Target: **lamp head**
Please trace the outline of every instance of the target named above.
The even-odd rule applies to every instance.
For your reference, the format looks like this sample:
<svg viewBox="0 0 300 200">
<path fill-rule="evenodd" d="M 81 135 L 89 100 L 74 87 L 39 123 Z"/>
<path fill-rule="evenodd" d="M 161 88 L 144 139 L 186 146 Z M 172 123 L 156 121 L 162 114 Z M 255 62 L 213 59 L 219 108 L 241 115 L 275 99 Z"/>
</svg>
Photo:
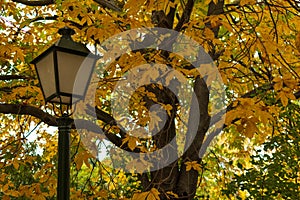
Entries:
<svg viewBox="0 0 300 200">
<path fill-rule="evenodd" d="M 73 41 L 71 35 L 75 34 L 75 31 L 69 28 L 65 27 L 66 28 L 59 29 L 58 33 L 62 36 L 58 41 L 32 61 L 31 63 L 35 65 L 35 67 L 40 83 L 43 94 L 46 102 L 58 103 L 61 104 L 71 105 L 84 97 L 86 92 L 87 87 L 89 83 L 92 72 L 96 59 L 85 45 L 81 43 Z M 73 94 L 73 86 L 76 79 L 77 73 L 82 65 L 88 66 L 88 71 L 81 75 L 79 81 L 81 82 L 82 88 L 76 90 L 77 94 Z"/>
</svg>

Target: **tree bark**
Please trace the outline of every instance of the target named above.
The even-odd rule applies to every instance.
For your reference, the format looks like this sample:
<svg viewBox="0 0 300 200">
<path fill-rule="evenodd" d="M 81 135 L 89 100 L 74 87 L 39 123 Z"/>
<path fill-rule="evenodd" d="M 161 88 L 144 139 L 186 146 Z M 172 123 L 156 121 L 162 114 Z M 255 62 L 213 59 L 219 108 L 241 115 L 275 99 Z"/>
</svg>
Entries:
<svg viewBox="0 0 300 200">
<path fill-rule="evenodd" d="M 210 118 L 208 112 L 209 92 L 206 84 L 203 79 L 198 76 L 195 81 L 194 85 L 194 89 L 195 95 L 192 99 L 191 109 L 189 119 L 188 129 L 186 139 L 186 144 L 191 143 L 185 147 L 186 151 L 182 157 L 181 160 L 180 172 L 177 184 L 177 188 L 176 191 L 181 199 L 191 200 L 194 196 L 197 188 L 198 175 L 198 171 L 191 169 L 190 171 L 186 171 L 186 167 L 185 162 L 190 161 L 197 161 L 199 164 L 201 160 L 199 156 L 199 152 L 202 145 L 205 134 L 208 129 L 210 122 Z M 194 138 L 190 137 L 195 133 L 193 132 L 197 132 Z"/>
</svg>

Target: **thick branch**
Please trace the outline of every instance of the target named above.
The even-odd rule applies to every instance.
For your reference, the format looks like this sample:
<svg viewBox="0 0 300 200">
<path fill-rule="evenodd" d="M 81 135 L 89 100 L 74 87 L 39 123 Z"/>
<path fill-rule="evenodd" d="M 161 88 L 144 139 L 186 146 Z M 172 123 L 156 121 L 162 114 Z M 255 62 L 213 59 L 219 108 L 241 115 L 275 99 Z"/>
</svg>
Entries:
<svg viewBox="0 0 300 200">
<path fill-rule="evenodd" d="M 114 1 L 98 0 L 94 0 L 95 2 L 106 8 L 108 8 L 115 11 L 121 12 L 122 10 L 121 8 L 116 5 L 115 5 Z"/>
<path fill-rule="evenodd" d="M 7 114 L 27 115 L 30 115 L 35 117 L 39 119 L 45 123 L 51 126 L 56 126 L 58 125 L 55 117 L 47 113 L 36 107 L 34 107 L 29 105 L 11 104 L 0 104 L 0 113 Z"/>
<path fill-rule="evenodd" d="M 217 4 L 214 3 L 214 1 L 211 1 L 209 4 L 207 16 L 219 15 L 223 13 L 224 13 L 223 6 L 224 8 L 224 0 L 218 0 Z M 224 52 L 222 51 L 216 51 L 212 42 L 210 40 L 209 43 L 211 46 L 212 47 L 210 51 L 208 52 L 212 59 L 214 60 L 218 60 L 218 59 L 221 55 Z M 210 28 L 214 33 L 214 37 L 217 38 L 219 38 L 218 37 L 220 26 L 212 27 L 210 22 L 206 23 L 206 26 Z"/>
<path fill-rule="evenodd" d="M 24 79 L 27 80 L 32 78 L 30 77 L 28 77 L 20 75 L 0 75 L 0 80 L 11 80 L 20 79 Z"/>
<path fill-rule="evenodd" d="M 38 0 L 34 1 L 22 0 L 13 0 L 13 2 L 20 3 L 21 3 L 28 6 L 44 6 L 53 4 L 56 2 L 53 0 Z M 106 8 L 108 8 L 112 10 L 120 12 L 122 10 L 116 5 L 115 5 L 113 1 L 101 0 L 93 0 L 97 3 L 102 6 Z"/>
<path fill-rule="evenodd" d="M 46 124 L 50 126 L 58 126 L 57 117 L 51 115 L 47 113 L 36 107 L 30 106 L 31 105 L 5 104 L 0 104 L 0 113 L 6 114 L 27 115 L 33 116 L 39 119 Z M 80 129 L 85 129 L 92 132 L 96 133 L 101 134 L 103 133 L 102 129 L 96 124 L 88 120 L 80 119 L 76 119 L 76 127 L 74 122 L 72 125 L 72 128 L 75 129 L 75 128 Z"/>
<path fill-rule="evenodd" d="M 120 134 L 121 138 L 116 135 L 106 131 L 105 132 L 106 137 L 114 144 L 119 147 L 123 146 L 122 145 L 122 139 L 125 138 L 126 133 L 120 126 L 119 130 L 120 128 L 119 136 Z M 110 125 L 117 125 L 117 123 L 115 119 L 110 115 L 103 111 L 97 108 L 96 107 L 96 111 L 97 119 L 98 119 Z"/>
<path fill-rule="evenodd" d="M 51 115 L 36 107 L 28 105 L 16 104 L 0 104 L 0 113 L 6 114 L 27 115 L 33 116 L 39 119 L 46 124 L 50 126 L 58 126 L 57 119 L 57 117 Z M 88 120 L 76 119 L 76 127 L 73 123 L 72 128 L 84 129 L 97 133 L 102 133 L 104 132 L 107 138 L 118 147 L 121 147 L 122 143 L 122 137 L 124 138 L 126 134 L 122 129 L 123 128 L 120 128 L 120 132 L 121 138 L 117 136 L 114 134 L 108 132 L 102 131 L 101 127 Z M 112 125 L 116 125 L 116 123 L 115 119 L 108 114 L 101 110 L 97 109 L 96 108 L 97 117 L 102 121 L 108 124 Z M 123 144 L 122 148 L 126 150 L 128 150 L 127 146 Z"/>
<path fill-rule="evenodd" d="M 188 2 L 186 4 L 185 8 L 179 21 L 175 28 L 176 31 L 180 31 L 182 29 L 183 25 L 189 21 L 195 1 L 193 0 L 188 0 Z"/>
<path fill-rule="evenodd" d="M 110 115 L 102 110 L 101 110 L 96 107 L 95 110 L 97 118 L 97 119 L 102 121 L 105 123 L 110 125 L 110 126 L 114 125 L 118 126 L 119 130 L 120 130 L 118 134 L 120 137 L 116 134 L 112 133 L 109 131 L 103 130 L 104 133 L 108 140 L 118 147 L 123 149 L 127 151 L 138 153 L 140 152 L 140 149 L 136 148 L 133 150 L 132 150 L 128 147 L 128 143 L 124 144 L 122 144 L 123 142 L 123 140 L 126 136 L 126 131 L 124 131 L 124 128 L 120 126 L 114 118 Z M 88 106 L 87 110 L 87 114 L 94 115 L 94 110 L 93 108 Z"/>
<path fill-rule="evenodd" d="M 214 3 L 214 1 L 211 1 L 209 5 L 207 16 L 218 15 L 222 14 L 223 12 L 224 14 L 223 6 L 224 8 L 224 0 L 218 0 L 217 4 Z M 219 30 L 219 26 L 215 27 L 213 27 L 212 30 L 214 33 L 215 37 L 219 36 L 218 35 Z"/>
<path fill-rule="evenodd" d="M 35 1 L 21 0 L 13 0 L 13 2 L 20 3 L 25 4 L 23 5 L 34 6 L 44 6 L 52 4 L 56 3 L 55 2 L 54 0 L 39 0 Z"/>
</svg>

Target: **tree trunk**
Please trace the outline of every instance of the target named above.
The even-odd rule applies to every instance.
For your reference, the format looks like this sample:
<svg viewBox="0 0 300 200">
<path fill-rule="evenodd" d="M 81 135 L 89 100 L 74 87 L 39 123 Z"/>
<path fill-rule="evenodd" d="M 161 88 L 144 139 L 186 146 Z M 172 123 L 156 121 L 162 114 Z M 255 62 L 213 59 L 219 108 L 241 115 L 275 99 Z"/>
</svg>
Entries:
<svg viewBox="0 0 300 200">
<path fill-rule="evenodd" d="M 142 183 L 144 191 L 146 191 L 153 187 L 157 188 L 161 193 L 161 199 L 167 199 L 165 194 L 167 191 L 171 191 L 175 194 L 177 194 L 180 199 L 190 200 L 194 198 L 197 187 L 198 175 L 198 171 L 192 169 L 187 172 L 185 162 L 190 161 L 196 161 L 200 163 L 199 151 L 200 151 L 205 135 L 209 127 L 210 119 L 208 112 L 209 91 L 203 77 L 198 76 L 195 80 L 194 85 L 194 90 L 195 96 L 193 96 L 190 112 L 187 135 L 186 136 L 185 152 L 181 158 L 179 158 L 168 166 L 150 173 L 150 178 L 146 175 L 141 175 L 140 179 Z M 163 130 L 157 136 L 153 138 L 156 142 L 158 149 L 168 144 L 172 138 L 176 136 L 175 115 L 169 118 L 168 121 L 169 126 L 165 126 Z M 153 12 L 153 18 L 155 18 L 156 22 L 166 22 L 164 23 L 157 23 L 157 27 L 168 28 L 173 27 L 174 15 L 175 10 L 170 10 L 170 13 L 166 14 L 161 11 Z M 184 13 L 182 14 L 180 22 L 176 25 L 175 30 L 180 31 L 184 23 L 188 22 L 190 16 L 194 5 L 194 0 L 188 0 Z M 224 0 L 219 0 L 217 4 L 211 3 L 209 4 L 208 15 L 216 15 L 223 12 L 223 8 Z M 164 91 L 152 91 L 163 101 L 168 101 L 168 99 L 163 100 L 161 94 L 166 92 Z M 217 26 L 211 29 L 217 38 L 219 29 Z M 215 59 L 217 52 L 209 52 L 210 56 Z M 177 155 L 177 151 L 173 151 L 171 156 Z M 177 148 L 177 144 L 170 144 L 175 148 Z M 169 91 L 165 93 L 170 97 Z M 162 156 L 168 158 L 167 154 Z M 210 23 L 206 25 L 210 28 Z"/>
</svg>

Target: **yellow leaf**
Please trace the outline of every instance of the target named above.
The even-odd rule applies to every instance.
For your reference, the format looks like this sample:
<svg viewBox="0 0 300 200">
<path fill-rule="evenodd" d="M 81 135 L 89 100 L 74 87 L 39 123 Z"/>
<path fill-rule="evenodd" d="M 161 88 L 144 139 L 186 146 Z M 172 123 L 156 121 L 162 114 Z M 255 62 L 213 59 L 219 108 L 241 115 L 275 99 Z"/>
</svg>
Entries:
<svg viewBox="0 0 300 200">
<path fill-rule="evenodd" d="M 47 181 L 49 177 L 44 175 L 39 179 L 40 184 L 41 183 L 43 183 Z"/>
<path fill-rule="evenodd" d="M 283 81 L 286 86 L 291 89 L 297 88 L 297 82 L 290 74 L 288 75 L 284 75 L 283 77 Z"/>
<path fill-rule="evenodd" d="M 169 7 L 174 8 L 176 8 L 177 4 L 173 2 L 169 1 L 168 0 L 169 6 Z"/>
<path fill-rule="evenodd" d="M 2 191 L 5 192 L 8 190 L 9 186 L 9 184 L 5 184 L 2 188 Z"/>
<path fill-rule="evenodd" d="M 243 117 L 243 112 L 240 110 L 232 110 L 230 111 L 226 114 L 225 123 L 227 125 L 231 124 L 233 120 L 234 120 L 241 117 L 242 115 Z"/>
<path fill-rule="evenodd" d="M 87 38 L 90 38 L 97 33 L 97 29 L 96 28 L 92 26 L 93 27 L 88 28 L 86 34 Z"/>
<path fill-rule="evenodd" d="M 221 22 L 221 23 L 228 31 L 233 32 L 233 28 L 232 27 L 228 22 L 224 21 Z"/>
<path fill-rule="evenodd" d="M 14 197 L 18 197 L 20 194 L 18 191 L 12 190 L 10 192 L 9 190 L 9 195 Z"/>
<path fill-rule="evenodd" d="M 278 82 L 282 80 L 282 78 L 280 77 L 276 77 L 272 80 L 275 82 Z"/>
<path fill-rule="evenodd" d="M 296 100 L 296 98 L 294 94 L 292 93 L 286 93 L 287 98 L 291 99 L 292 100 Z"/>
<path fill-rule="evenodd" d="M 204 4 L 207 5 L 213 0 L 205 0 Z"/>
<path fill-rule="evenodd" d="M 89 159 L 90 157 L 91 159 L 91 153 L 90 155 L 87 151 L 83 151 L 85 152 L 82 152 L 76 156 L 74 161 L 76 165 L 76 169 L 79 170 L 80 170 L 83 164 L 84 162 L 88 168 L 90 166 Z"/>
<path fill-rule="evenodd" d="M 261 110 L 263 109 L 259 109 L 257 110 L 256 111 L 256 112 L 259 117 L 261 122 L 265 124 L 267 124 L 269 120 L 274 120 L 273 116 L 267 111 Z"/>
<path fill-rule="evenodd" d="M 201 170 L 201 166 L 198 162 L 197 164 L 197 161 L 189 161 L 185 162 L 186 167 L 186 171 L 191 171 L 189 170 L 193 169 L 197 171 L 200 171 Z"/>
<path fill-rule="evenodd" d="M 186 167 L 186 171 L 190 171 L 192 168 L 192 166 L 191 165 L 187 165 Z"/>
<path fill-rule="evenodd" d="M 128 146 L 132 151 L 137 147 L 139 140 L 137 137 L 132 137 L 134 136 L 125 135 L 127 136 L 123 139 L 122 144 L 123 146 L 127 141 L 128 145 Z"/>
<path fill-rule="evenodd" d="M 135 193 L 132 198 L 132 200 L 146 200 L 146 198 L 148 194 L 147 192 L 144 192 L 140 193 Z"/>
<path fill-rule="evenodd" d="M 288 88 L 284 88 L 278 93 L 277 98 L 278 99 L 280 99 L 282 103 L 283 106 L 287 106 L 288 105 L 288 101 L 289 99 L 293 100 L 297 99 L 296 98 L 292 92 L 292 90 Z"/>
<path fill-rule="evenodd" d="M 254 136 L 254 133 L 258 132 L 258 129 L 255 123 L 255 122 L 250 119 L 251 120 L 246 121 L 245 128 L 245 133 L 244 133 L 246 137 L 251 138 Z"/>
<path fill-rule="evenodd" d="M 18 170 L 19 166 L 19 162 L 15 159 L 13 161 L 13 165 L 16 170 Z"/>
<path fill-rule="evenodd" d="M 80 159 L 76 159 L 75 164 L 76 162 L 76 169 L 79 170 L 80 170 L 82 165 L 83 165 L 83 160 L 79 158 Z"/>
<path fill-rule="evenodd" d="M 239 193 L 239 197 L 243 200 L 247 199 L 246 198 L 246 196 L 247 192 L 245 191 L 244 191 L 239 190 L 238 193 Z"/>
<path fill-rule="evenodd" d="M 207 28 L 204 29 L 204 34 L 206 38 L 206 39 L 213 40 L 215 38 L 214 33 L 211 29 Z"/>
<path fill-rule="evenodd" d="M 128 142 L 128 147 L 132 150 L 134 150 L 137 145 L 137 138 L 135 137 L 131 137 L 130 135 L 130 138 Z"/>
<path fill-rule="evenodd" d="M 149 196 L 147 199 L 148 200 L 159 200 L 160 199 L 159 196 L 160 192 L 155 188 L 151 188 Z"/>
<path fill-rule="evenodd" d="M 252 5 L 256 3 L 256 0 L 240 0 L 240 6 L 251 5 Z"/>
<path fill-rule="evenodd" d="M 217 16 L 212 16 L 210 21 L 212 29 L 213 28 L 214 28 L 220 25 L 221 23 L 220 18 Z"/>
<path fill-rule="evenodd" d="M 9 196 L 5 195 L 2 197 L 2 200 L 10 200 L 11 198 Z"/>
<path fill-rule="evenodd" d="M 87 15 L 85 16 L 81 19 L 80 24 L 83 25 L 85 23 L 87 23 L 88 26 L 90 26 L 94 23 L 93 22 L 89 16 Z"/>
<path fill-rule="evenodd" d="M 23 51 L 21 49 L 17 48 L 16 51 L 16 55 L 15 56 L 16 58 L 21 60 L 21 62 L 24 62 L 25 61 Z"/>
<path fill-rule="evenodd" d="M 178 195 L 171 191 L 169 191 L 165 193 L 167 193 L 167 194 L 173 197 L 178 198 Z"/>
<path fill-rule="evenodd" d="M 160 200 L 159 196 L 160 192 L 155 188 L 151 188 L 151 190 L 147 192 L 137 193 L 134 194 L 132 200 Z"/>
<path fill-rule="evenodd" d="M 168 104 L 167 105 L 163 105 L 164 108 L 167 112 L 170 117 L 171 115 L 171 110 L 173 109 L 172 105 Z"/>
<path fill-rule="evenodd" d="M 2 173 L 0 177 L 0 182 L 4 182 L 5 179 L 7 175 L 8 174 Z"/>
<path fill-rule="evenodd" d="M 300 32 L 298 32 L 296 36 L 295 45 L 298 51 L 300 52 Z"/>
<path fill-rule="evenodd" d="M 159 116 L 157 112 L 158 111 L 152 111 L 151 110 L 150 115 L 149 130 L 151 131 L 155 129 L 155 128 L 159 129 L 159 127 L 160 129 L 159 124 L 162 120 Z"/>
<path fill-rule="evenodd" d="M 102 189 L 102 191 L 101 189 L 98 193 L 98 197 L 99 196 L 103 198 L 107 198 L 108 197 L 108 193 L 107 190 Z"/>
</svg>

